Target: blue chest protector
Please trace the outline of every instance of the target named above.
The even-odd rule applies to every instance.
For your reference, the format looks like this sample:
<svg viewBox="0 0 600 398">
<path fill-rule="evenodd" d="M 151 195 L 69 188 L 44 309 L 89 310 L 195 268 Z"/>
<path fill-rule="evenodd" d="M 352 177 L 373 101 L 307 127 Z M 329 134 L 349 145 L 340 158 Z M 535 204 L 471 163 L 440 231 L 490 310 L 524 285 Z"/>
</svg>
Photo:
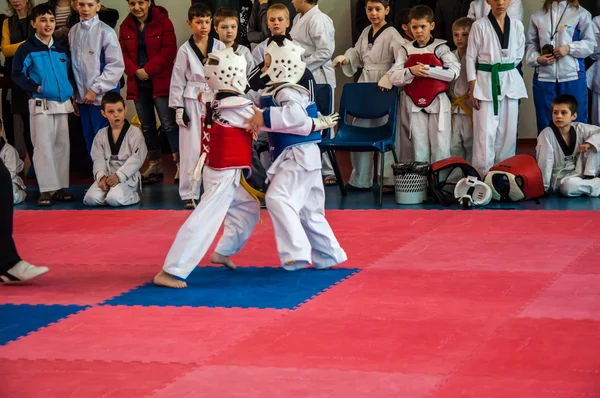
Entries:
<svg viewBox="0 0 600 398">
<path fill-rule="evenodd" d="M 269 146 L 269 150 L 272 162 L 287 148 L 297 146 L 308 143 L 317 143 L 321 141 L 321 131 L 312 131 L 309 135 L 305 136 L 293 134 L 274 132 L 268 132 Z M 262 109 L 275 106 L 279 106 L 275 102 L 273 95 L 261 96 L 260 103 Z M 317 105 L 313 102 L 311 102 L 306 109 L 309 118 L 317 118 L 318 114 Z"/>
</svg>

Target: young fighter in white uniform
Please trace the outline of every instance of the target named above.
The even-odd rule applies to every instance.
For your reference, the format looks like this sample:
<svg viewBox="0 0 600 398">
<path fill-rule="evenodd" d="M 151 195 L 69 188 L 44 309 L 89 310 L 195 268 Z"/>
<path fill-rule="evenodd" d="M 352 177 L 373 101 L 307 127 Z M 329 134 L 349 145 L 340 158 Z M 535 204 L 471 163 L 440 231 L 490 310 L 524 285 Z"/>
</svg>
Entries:
<svg viewBox="0 0 600 398">
<path fill-rule="evenodd" d="M 141 177 L 140 170 L 148 153 L 143 134 L 139 128 L 131 125 L 125 118 L 127 110 L 124 99 L 118 94 L 112 92 L 106 94 L 102 100 L 102 115 L 108 119 L 110 126 L 100 130 L 94 140 L 91 153 L 93 164 L 93 173 L 95 181 L 84 197 L 84 204 L 91 206 L 99 206 L 107 204 L 111 206 L 126 206 L 138 203 L 141 198 Z"/>
<path fill-rule="evenodd" d="M 207 109 L 202 131 L 201 154 L 194 174 L 202 172 L 204 191 L 199 204 L 180 229 L 165 261 L 163 268 L 154 279 L 154 284 L 175 288 L 187 287 L 185 282 L 174 277 L 186 279 L 201 260 L 217 235 L 221 225 L 225 222 L 224 232 L 210 260 L 214 263 L 223 264 L 234 270 L 235 266 L 230 257 L 240 251 L 247 241 L 260 217 L 260 207 L 256 198 L 249 193 L 244 182 L 243 173 L 251 169 L 252 153 L 252 134 L 246 131 L 246 120 L 254 114 L 253 103 L 243 96 L 247 83 L 245 58 L 235 53 L 231 47 L 208 55 L 209 61 L 205 68 L 209 89 L 220 91 L 200 94 Z"/>
<path fill-rule="evenodd" d="M 446 93 L 450 82 L 457 78 L 460 72 L 460 64 L 444 40 L 433 39 L 432 34 L 435 24 L 433 20 L 433 11 L 427 6 L 419 5 L 411 9 L 409 16 L 411 31 L 415 38 L 413 42 L 404 45 L 398 53 L 398 59 L 389 72 L 393 85 L 404 88 L 401 98 L 403 112 L 399 119 L 401 133 L 411 138 L 414 153 L 414 160 L 431 163 L 450 157 L 451 121 L 451 105 Z"/>
<path fill-rule="evenodd" d="M 458 48 L 453 52 L 461 64 L 461 69 L 459 77 L 450 84 L 448 94 L 450 98 L 452 107 L 452 126 L 451 145 L 450 152 L 451 156 L 457 156 L 466 160 L 470 163 L 472 159 L 473 133 L 472 117 L 473 113 L 468 94 L 469 88 L 466 69 L 466 53 L 469 33 L 473 22 L 471 18 L 463 17 L 454 22 L 452 27 L 454 44 Z"/>
<path fill-rule="evenodd" d="M 270 37 L 261 42 L 253 49 L 252 54 L 255 67 L 256 66 L 262 65 L 264 61 L 265 51 L 267 46 L 270 42 L 272 37 L 278 35 L 286 35 L 290 24 L 289 10 L 286 5 L 279 3 L 275 3 L 268 8 L 267 13 L 267 25 L 271 34 Z M 261 73 L 259 68 L 256 72 Z"/>
<path fill-rule="evenodd" d="M 13 204 L 17 204 L 23 202 L 26 198 L 26 187 L 22 179 L 18 174 L 24 169 L 24 163 L 20 158 L 17 150 L 5 140 L 4 136 L 0 134 L 0 161 L 2 161 L 10 173 L 13 189 Z M 2 125 L 2 121 L 0 119 L 0 132 L 4 132 Z"/>
<path fill-rule="evenodd" d="M 537 161 L 542 173 L 545 192 L 559 191 L 566 196 L 600 196 L 600 178 L 597 178 L 600 165 L 600 156 L 598 152 L 600 148 L 600 127 L 582 123 L 572 122 L 577 118 L 578 104 L 576 98 L 570 95 L 560 95 L 552 103 L 552 115 L 553 121 L 550 126 L 543 130 L 537 140 L 536 155 Z"/>
<path fill-rule="evenodd" d="M 180 168 L 179 193 L 186 209 L 194 209 L 193 200 L 198 200 L 200 193 L 200 185 L 192 190 L 193 183 L 191 173 L 200 156 L 200 142 L 201 120 L 204 114 L 204 107 L 198 99 L 198 95 L 209 90 L 205 76 L 204 63 L 209 53 L 226 48 L 223 43 L 209 36 L 212 26 L 212 18 L 210 10 L 206 5 L 200 3 L 189 7 L 187 23 L 193 33 L 189 40 L 180 47 L 177 54 L 172 75 L 169 99 L 169 107 L 176 109 L 176 121 L 180 128 L 179 140 L 180 146 Z"/>
<path fill-rule="evenodd" d="M 380 86 L 390 89 L 393 87 L 387 72 L 391 67 L 397 57 L 399 48 L 407 42 L 392 25 L 386 23 L 385 17 L 389 12 L 389 0 L 368 0 L 366 7 L 366 13 L 372 25 L 364 29 L 354 47 L 347 50 L 344 55 L 339 56 L 334 59 L 333 63 L 336 68 L 341 67 L 346 76 L 351 77 L 356 73 L 358 68 L 362 68 L 362 72 L 358 82 L 380 82 Z M 374 174 L 373 152 L 352 152 L 350 155 L 353 168 L 347 187 L 349 189 L 357 189 L 362 190 L 371 188 Z M 352 124 L 365 127 L 377 127 L 387 123 L 387 116 L 376 120 L 355 119 Z M 384 186 L 391 186 L 392 190 L 394 184 L 391 165 L 384 169 L 390 175 L 384 175 Z M 385 154 L 386 163 L 392 163 L 393 159 L 392 154 Z M 399 138 L 397 134 L 395 151 L 400 149 Z"/>
<path fill-rule="evenodd" d="M 524 55 L 525 39 L 523 26 L 521 22 L 508 16 L 506 12 L 507 1 L 503 0 L 487 0 L 491 6 L 491 13 L 473 24 L 469 37 L 466 59 L 467 77 L 469 81 L 471 101 L 474 109 L 473 120 L 473 159 L 472 163 L 482 178 L 484 177 L 493 165 L 515 155 L 518 123 L 519 99 L 527 98 L 527 93 L 523 79 L 516 68 Z"/>
<path fill-rule="evenodd" d="M 335 90 L 336 86 L 335 73 L 331 60 L 335 49 L 335 29 L 331 18 L 320 10 L 317 4 L 318 0 L 294 0 L 292 3 L 295 9 L 298 13 L 294 19 L 290 33 L 292 39 L 305 49 L 304 57 L 307 67 L 314 76 L 314 81 L 318 84 L 328 84 Z M 327 154 L 325 152 L 322 156 L 322 176 L 326 185 L 334 185 L 337 183 L 331 162 Z"/>
<path fill-rule="evenodd" d="M 248 47 L 237 43 L 236 39 L 238 35 L 239 19 L 238 13 L 233 10 L 225 8 L 221 8 L 215 13 L 214 20 L 214 27 L 219 36 L 219 40 L 224 43 L 226 48 L 231 47 L 235 50 L 234 51 L 245 58 L 247 63 L 247 70 L 246 68 L 247 75 L 254 67 L 254 63 L 251 51 Z"/>
<path fill-rule="evenodd" d="M 474 0 L 470 5 L 467 17 L 475 21 L 487 16 L 491 9 L 490 5 L 487 2 L 487 0 Z M 522 21 L 524 12 L 523 7 L 522 0 L 512 0 L 508 6 L 507 11 L 508 16 L 517 20 Z"/>
<path fill-rule="evenodd" d="M 319 118 L 313 96 L 314 79 L 301 58 L 304 49 L 280 35 L 274 38 L 267 48 L 263 72 L 270 80 L 270 89 L 265 91 L 261 98 L 261 107 L 265 110 L 256 113 L 249 123 L 252 131 L 269 131 L 269 145 L 273 162 L 267 173 L 271 182 L 266 195 L 267 208 L 273 221 L 279 255 L 283 267 L 289 271 L 307 267 L 312 263 L 319 269 L 329 268 L 346 260 L 347 256 L 335 237 L 324 216 L 324 190 L 321 174 L 321 154 L 317 143 L 321 140 L 320 130 L 332 127 L 337 122 L 337 114 Z"/>
</svg>

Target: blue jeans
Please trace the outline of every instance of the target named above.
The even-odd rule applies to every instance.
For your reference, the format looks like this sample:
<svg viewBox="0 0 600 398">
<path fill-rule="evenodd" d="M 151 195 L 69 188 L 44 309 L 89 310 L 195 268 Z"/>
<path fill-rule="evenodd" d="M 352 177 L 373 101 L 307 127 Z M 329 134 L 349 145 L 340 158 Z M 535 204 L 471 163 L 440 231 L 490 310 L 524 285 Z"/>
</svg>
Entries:
<svg viewBox="0 0 600 398">
<path fill-rule="evenodd" d="M 138 94 L 138 99 L 134 101 L 139 120 L 141 124 L 147 147 L 149 152 L 152 151 L 160 150 L 161 144 L 156 126 L 155 107 L 161 124 L 162 133 L 166 134 L 172 153 L 179 152 L 179 129 L 175 120 L 175 110 L 168 106 L 169 97 L 165 97 L 153 98 L 152 89 L 140 88 Z"/>
</svg>

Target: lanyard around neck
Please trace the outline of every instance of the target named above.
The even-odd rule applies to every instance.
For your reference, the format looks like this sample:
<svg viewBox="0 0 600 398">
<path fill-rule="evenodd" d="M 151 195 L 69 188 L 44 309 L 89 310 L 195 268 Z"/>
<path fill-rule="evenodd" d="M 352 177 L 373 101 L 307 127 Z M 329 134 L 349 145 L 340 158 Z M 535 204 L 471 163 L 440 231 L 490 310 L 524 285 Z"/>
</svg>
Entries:
<svg viewBox="0 0 600 398">
<path fill-rule="evenodd" d="M 553 28 L 554 24 L 553 17 L 553 9 L 551 6 L 551 31 L 553 30 L 555 31 L 551 34 L 550 41 L 552 42 L 554 38 L 557 33 L 560 26 L 560 22 L 561 22 L 567 9 L 569 6 L 567 3 L 566 6 L 561 15 L 558 21 L 555 29 Z M 559 3 L 558 3 L 559 5 L 561 4 Z"/>
</svg>

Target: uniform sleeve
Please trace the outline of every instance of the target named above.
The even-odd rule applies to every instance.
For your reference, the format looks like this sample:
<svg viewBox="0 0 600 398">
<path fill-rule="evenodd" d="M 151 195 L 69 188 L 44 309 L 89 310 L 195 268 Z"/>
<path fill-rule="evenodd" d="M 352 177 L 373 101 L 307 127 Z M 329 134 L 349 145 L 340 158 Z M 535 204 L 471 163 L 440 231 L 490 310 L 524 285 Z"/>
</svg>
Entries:
<svg viewBox="0 0 600 398">
<path fill-rule="evenodd" d="M 290 87 L 281 89 L 276 95 L 276 102 L 281 105 L 277 107 L 271 107 L 263 112 L 265 126 L 264 131 L 271 131 L 306 136 L 312 132 L 313 125 L 312 120 L 308 115 L 306 109 L 309 103 L 309 98 L 307 94 Z"/>
<path fill-rule="evenodd" d="M 515 55 L 515 65 L 518 65 L 522 60 L 524 56 L 526 39 L 524 33 L 524 28 L 523 24 L 519 21 L 517 21 L 517 49 Z"/>
<path fill-rule="evenodd" d="M 252 54 L 248 48 L 244 46 L 241 46 L 242 50 L 241 51 L 242 54 L 246 60 L 247 64 L 246 69 L 246 74 L 249 75 L 252 70 L 253 68 L 254 70 L 254 60 L 252 56 Z"/>
<path fill-rule="evenodd" d="M 26 51 L 26 47 L 23 47 L 18 50 L 13 59 L 12 69 L 12 73 L 11 77 L 14 82 L 25 91 L 29 93 L 36 93 L 38 88 L 40 85 L 30 78 L 28 76 L 28 70 L 31 65 L 31 58 L 30 54 Z"/>
<path fill-rule="evenodd" d="M 186 51 L 181 46 L 177 54 L 172 73 L 170 85 L 169 107 L 174 108 L 180 108 L 184 106 L 183 95 L 186 84 L 186 73 L 189 67 L 189 62 Z"/>
<path fill-rule="evenodd" d="M 507 15 L 508 14 L 510 18 L 516 19 L 522 22 L 523 20 L 524 10 L 522 2 L 522 0 L 513 0 L 510 5 L 507 11 Z"/>
<path fill-rule="evenodd" d="M 255 0 L 252 9 L 249 23 L 248 28 L 248 40 L 253 43 L 259 43 L 269 37 L 270 33 L 267 22 L 267 12 L 269 5 L 267 4 L 260 4 L 258 0 Z"/>
<path fill-rule="evenodd" d="M 124 182 L 129 178 L 135 175 L 141 168 L 145 160 L 147 153 L 147 149 L 143 135 L 137 127 L 132 126 L 127 134 L 132 134 L 127 140 L 132 154 L 119 169 L 116 173 L 120 182 Z"/>
<path fill-rule="evenodd" d="M 413 81 L 415 77 L 409 69 L 404 67 L 404 65 L 407 59 L 407 52 L 403 47 L 399 52 L 395 63 L 392 67 L 387 73 L 390 75 L 390 79 L 393 85 L 398 87 L 402 87 L 408 85 Z"/>
<path fill-rule="evenodd" d="M 477 2 L 478 1 L 475 1 L 471 2 L 468 12 L 467 17 L 474 20 L 476 19 L 475 10 L 475 6 Z"/>
<path fill-rule="evenodd" d="M 537 137 L 536 155 L 536 159 L 539 167 L 542 173 L 544 186 L 544 190 L 548 192 L 551 182 L 554 159 L 554 151 L 552 146 L 549 141 L 548 136 L 544 131 Z"/>
<path fill-rule="evenodd" d="M 170 19 L 166 18 L 163 21 L 162 41 L 162 45 L 158 54 L 148 60 L 147 64 L 144 65 L 144 69 L 148 74 L 151 77 L 158 75 L 174 61 L 177 53 L 177 43 L 173 25 Z"/>
<path fill-rule="evenodd" d="M 536 60 L 541 56 L 541 50 L 539 44 L 539 36 L 538 29 L 536 25 L 532 15 L 530 22 L 526 35 L 526 44 L 525 61 L 528 66 L 533 67 L 541 66 Z"/>
<path fill-rule="evenodd" d="M 25 41 L 23 41 L 16 43 L 11 43 L 11 39 L 10 35 L 8 18 L 3 21 L 2 32 L 2 41 L 1 48 L 2 54 L 6 57 L 13 57 L 16 53 L 18 49 Z"/>
<path fill-rule="evenodd" d="M 442 60 L 444 66 L 443 68 L 437 67 L 430 67 L 429 74 L 430 77 L 436 79 L 446 82 L 450 82 L 457 79 L 459 77 L 461 69 L 461 65 L 455 54 L 451 51 L 449 47 L 445 45 L 440 45 L 436 50 L 437 57 Z"/>
<path fill-rule="evenodd" d="M 576 58 L 582 59 L 587 57 L 594 53 L 594 50 L 596 43 L 592 21 L 590 13 L 580 10 L 580 20 L 577 29 L 579 32 L 579 40 L 569 44 L 570 50 L 569 54 Z"/>
<path fill-rule="evenodd" d="M 482 36 L 481 31 L 478 24 L 474 24 L 469 35 L 467 49 L 465 57 L 466 57 L 466 67 L 467 81 L 471 82 L 472 81 L 476 80 L 477 76 L 476 65 L 478 61 L 478 44 L 481 43 Z"/>
<path fill-rule="evenodd" d="M 359 38 L 353 47 L 347 50 L 344 55 L 348 60 L 348 64 L 342 66 L 342 71 L 346 76 L 351 77 L 355 74 L 358 68 L 362 68 L 363 64 L 361 50 L 362 43 L 365 39 L 365 35 L 368 34 L 368 30 L 363 30 Z"/>
<path fill-rule="evenodd" d="M 128 78 L 135 78 L 135 74 L 138 69 L 140 69 L 139 64 L 135 63 L 127 50 L 126 43 L 125 39 L 123 35 L 123 25 L 122 23 L 119 35 L 119 40 L 124 62 L 125 72 Z"/>
<path fill-rule="evenodd" d="M 600 133 L 600 127 L 594 125 L 588 124 L 579 123 L 577 128 L 581 129 L 582 135 L 582 140 L 594 146 L 596 150 L 600 149 L 600 136 L 597 134 Z"/>
<path fill-rule="evenodd" d="M 324 15 L 320 18 L 313 18 L 314 21 L 311 28 L 312 33 L 311 38 L 316 49 L 311 55 L 305 58 L 306 66 L 311 71 L 315 70 L 329 62 L 330 62 L 335 49 L 335 31 L 329 20 Z"/>
<path fill-rule="evenodd" d="M 18 173 L 22 171 L 24 166 L 23 162 L 20 158 L 18 152 L 15 148 L 11 146 L 7 143 L 4 150 L 4 155 L 2 159 L 6 167 L 10 171 L 11 180 L 14 181 L 18 174 Z"/>
<path fill-rule="evenodd" d="M 110 172 L 107 167 L 107 163 L 104 155 L 105 151 L 103 145 L 103 136 L 107 134 L 106 128 L 99 130 L 94 139 L 91 150 L 91 156 L 93 163 L 93 174 L 95 181 L 99 182 L 104 176 L 110 175 Z"/>
<path fill-rule="evenodd" d="M 600 16 L 598 16 L 594 18 L 592 22 L 595 42 L 594 52 L 591 56 L 591 58 L 597 61 L 600 57 Z"/>
<path fill-rule="evenodd" d="M 115 32 L 112 30 L 103 32 L 104 36 L 104 44 L 103 48 L 105 64 L 104 68 L 100 76 L 95 79 L 90 88 L 94 92 L 97 94 L 103 94 L 112 90 L 117 86 L 120 79 L 124 73 L 124 63 L 121 48 Z"/>
</svg>

